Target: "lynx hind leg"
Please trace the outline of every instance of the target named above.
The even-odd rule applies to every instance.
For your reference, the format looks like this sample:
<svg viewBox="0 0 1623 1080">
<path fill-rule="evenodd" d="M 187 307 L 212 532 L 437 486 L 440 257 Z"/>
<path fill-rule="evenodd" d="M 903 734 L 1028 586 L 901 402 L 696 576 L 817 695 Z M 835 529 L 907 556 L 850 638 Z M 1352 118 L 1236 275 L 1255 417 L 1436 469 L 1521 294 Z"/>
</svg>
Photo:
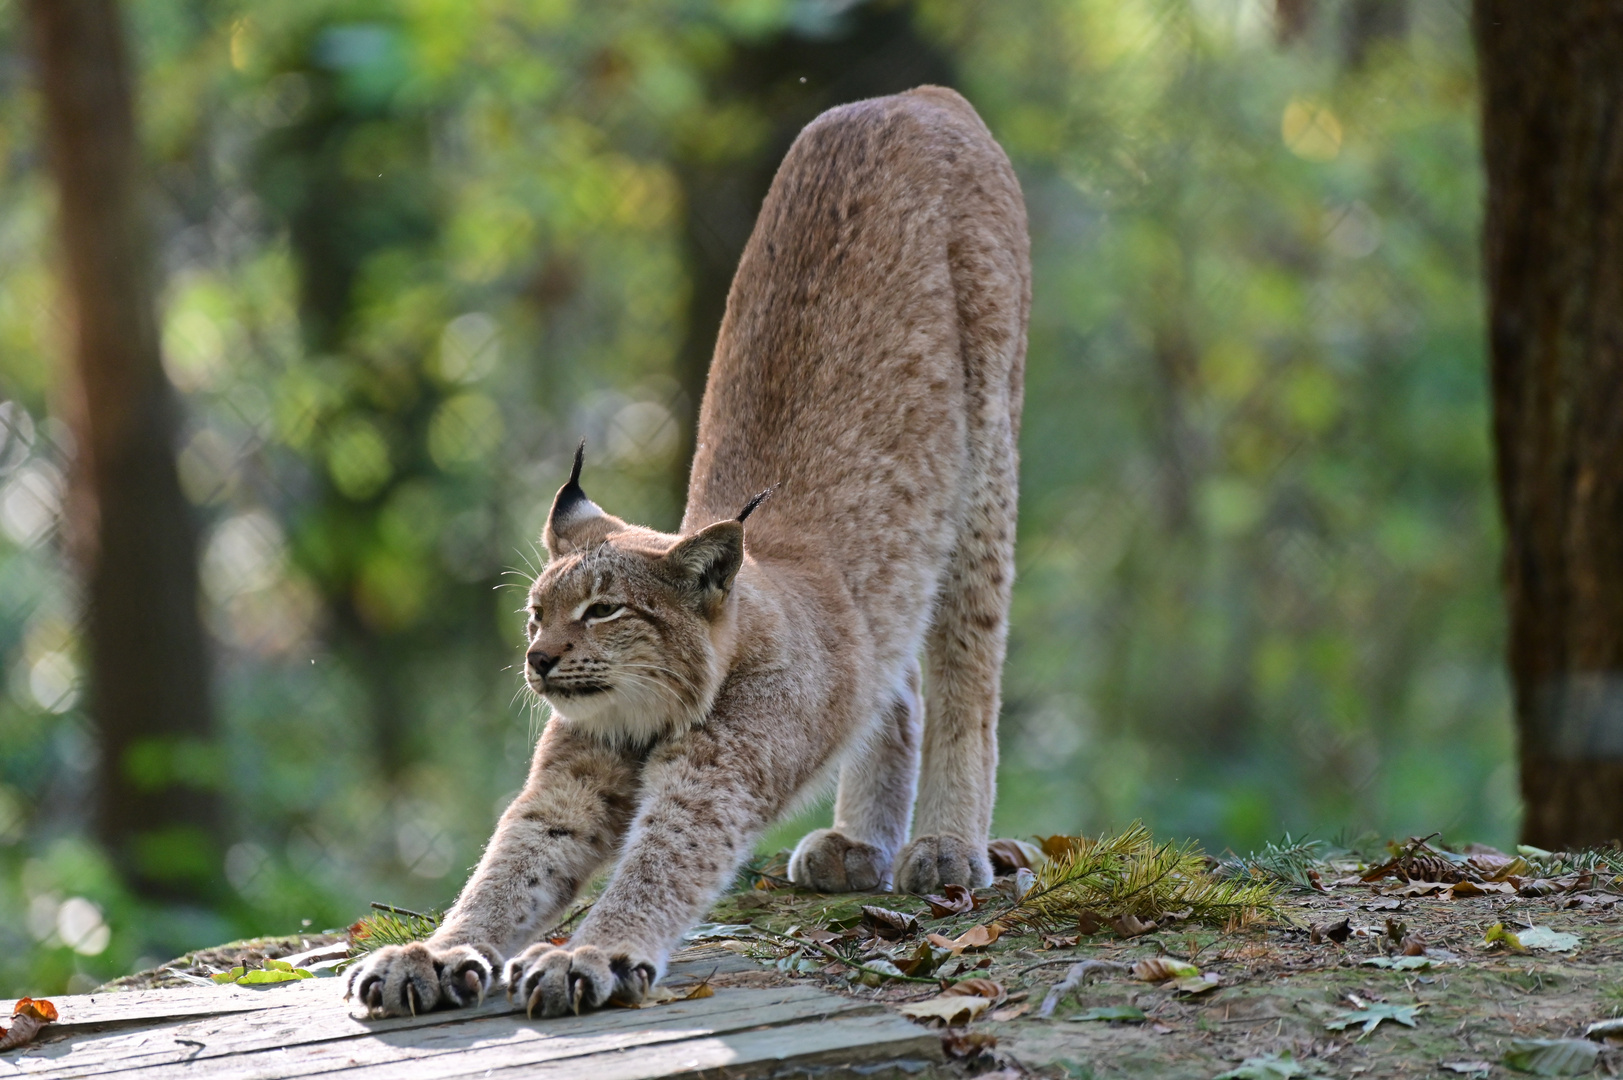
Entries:
<svg viewBox="0 0 1623 1080">
<path fill-rule="evenodd" d="M 849 754 L 841 769 L 832 828 L 813 831 L 801 840 L 790 860 L 789 874 L 794 883 L 822 892 L 877 891 L 889 885 L 894 858 L 905 842 L 917 783 L 923 710 L 920 694 L 920 669 L 915 660 L 905 680 L 871 730 L 867 739 Z"/>
<path fill-rule="evenodd" d="M 919 794 L 915 817 L 915 837 L 896 863 L 896 887 L 903 892 L 925 893 L 953 883 L 973 888 L 989 885 L 992 875 L 987 849 L 995 793 L 1002 666 L 1005 658 L 1008 608 L 1012 584 L 1017 488 L 1018 366 L 1002 388 L 990 381 L 971 388 L 974 405 L 970 442 L 972 490 L 925 643 L 929 674 Z"/>
</svg>

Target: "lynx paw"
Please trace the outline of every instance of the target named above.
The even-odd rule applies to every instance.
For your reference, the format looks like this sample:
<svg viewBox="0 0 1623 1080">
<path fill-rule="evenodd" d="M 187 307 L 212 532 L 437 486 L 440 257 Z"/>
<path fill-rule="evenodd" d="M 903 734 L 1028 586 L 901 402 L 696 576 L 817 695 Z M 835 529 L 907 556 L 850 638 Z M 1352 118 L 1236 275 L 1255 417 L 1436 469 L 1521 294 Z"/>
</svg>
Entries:
<svg viewBox="0 0 1623 1080">
<path fill-rule="evenodd" d="M 510 960 L 505 968 L 508 994 L 524 1003 L 529 1016 L 556 1017 L 602 1006 L 611 999 L 629 1005 L 639 1004 L 656 979 L 656 965 L 624 954 L 612 954 L 593 946 L 566 948 L 538 942 Z"/>
<path fill-rule="evenodd" d="M 890 877 L 890 860 L 885 852 L 874 846 L 855 841 L 832 829 L 821 829 L 808 834 L 798 844 L 789 862 L 789 877 L 795 884 L 821 892 L 875 891 L 883 888 Z"/>
<path fill-rule="evenodd" d="M 952 834 L 918 836 L 904 848 L 897 861 L 896 888 L 902 892 L 921 894 L 939 891 L 944 885 L 957 884 L 973 889 L 990 885 L 993 876 L 985 842 L 976 844 Z"/>
<path fill-rule="evenodd" d="M 439 946 L 421 942 L 403 946 L 388 946 L 376 951 L 351 969 L 345 999 L 358 998 L 371 1014 L 384 1016 L 413 1015 L 440 1007 L 458 1007 L 482 1001 L 492 984 L 499 957 L 490 946 L 461 945 Z"/>
</svg>

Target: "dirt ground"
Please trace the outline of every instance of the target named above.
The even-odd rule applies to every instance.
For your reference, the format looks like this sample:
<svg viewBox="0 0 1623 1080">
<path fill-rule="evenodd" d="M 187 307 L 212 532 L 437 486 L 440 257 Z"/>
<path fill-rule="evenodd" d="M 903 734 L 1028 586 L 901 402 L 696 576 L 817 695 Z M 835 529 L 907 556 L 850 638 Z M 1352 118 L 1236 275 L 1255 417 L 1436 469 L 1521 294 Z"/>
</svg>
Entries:
<svg viewBox="0 0 1623 1080">
<path fill-rule="evenodd" d="M 980 1016 L 942 1032 L 955 1075 L 1213 1078 L 1237 1069 L 1240 1077 L 1516 1076 L 1540 1065 L 1517 1040 L 1582 1039 L 1589 1024 L 1623 1013 L 1623 898 L 1601 879 L 1549 897 L 1492 894 L 1443 899 L 1396 879 L 1286 889 L 1275 922 L 1225 930 L 1180 922 L 1127 939 L 1107 926 L 1075 941 L 1006 929 L 990 945 L 970 947 L 911 980 L 866 978 L 853 967 L 916 956 L 928 934 L 954 939 L 1011 907 L 1011 879 L 978 894 L 979 910 L 935 917 L 924 899 L 891 893 L 830 896 L 800 891 L 769 875 L 722 898 L 693 938 L 683 978 L 690 983 L 711 956 L 731 957 L 711 976 L 716 985 L 809 981 L 840 993 L 901 1007 L 937 998 L 948 982 L 974 977 L 992 981 L 995 998 Z M 197 978 L 240 962 L 292 955 L 339 938 L 308 934 L 225 945 L 113 983 L 107 989 L 178 985 L 177 968 Z M 1044 998 L 1080 960 L 1108 961 L 1126 967 L 1157 956 L 1193 963 L 1201 978 L 1157 984 L 1108 965 L 1041 1015 Z M 1595 1041 L 1563 1068 L 1617 1075 L 1623 1049 Z M 878 934 L 862 906 L 879 906 L 916 920 Z M 1545 946 L 1523 950 L 1485 940 L 1496 924 Z M 1396 1013 L 1365 1034 L 1361 1025 L 1382 1012 Z M 1527 931 L 1531 926 L 1576 936 L 1575 941 Z"/>
</svg>

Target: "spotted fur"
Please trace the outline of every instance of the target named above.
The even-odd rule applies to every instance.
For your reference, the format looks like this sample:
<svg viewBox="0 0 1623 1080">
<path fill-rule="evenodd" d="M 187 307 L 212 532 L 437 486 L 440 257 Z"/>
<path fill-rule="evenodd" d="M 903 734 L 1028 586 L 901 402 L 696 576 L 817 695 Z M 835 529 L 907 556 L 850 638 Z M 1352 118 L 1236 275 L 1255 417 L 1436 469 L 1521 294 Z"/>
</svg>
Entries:
<svg viewBox="0 0 1623 1080">
<path fill-rule="evenodd" d="M 504 979 L 531 1012 L 549 1016 L 639 997 L 662 975 L 670 948 L 724 888 L 770 823 L 837 774 L 834 827 L 807 835 L 790 861 L 794 881 L 823 891 L 987 884 L 999 693 L 1014 542 L 1018 432 L 1030 287 L 1025 210 L 1011 166 L 970 106 L 952 91 L 927 87 L 828 111 L 805 129 L 780 167 L 734 281 L 703 401 L 685 521 L 675 535 L 628 524 L 590 501 L 581 486 L 581 460 L 555 500 L 544 537 L 551 560 L 530 591 L 527 680 L 553 707 L 524 788 L 502 818 L 481 862 L 437 934 L 424 945 L 381 951 L 355 972 L 350 987 L 369 1008 L 389 1014 L 460 1002 L 487 989 L 504 959 Z M 607 889 L 563 947 L 542 938 L 591 875 L 615 858 Z"/>
</svg>

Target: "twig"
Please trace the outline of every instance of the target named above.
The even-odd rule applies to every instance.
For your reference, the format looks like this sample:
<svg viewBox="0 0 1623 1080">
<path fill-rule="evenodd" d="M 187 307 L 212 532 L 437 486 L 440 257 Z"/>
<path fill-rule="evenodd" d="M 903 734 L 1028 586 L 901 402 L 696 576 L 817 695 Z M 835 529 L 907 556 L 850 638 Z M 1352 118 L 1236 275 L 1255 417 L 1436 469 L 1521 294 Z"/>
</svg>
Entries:
<svg viewBox="0 0 1623 1080">
<path fill-rule="evenodd" d="M 1069 970 L 1065 978 L 1050 989 L 1036 1015 L 1040 1018 L 1047 1018 L 1051 1016 L 1060 999 L 1083 983 L 1090 974 L 1104 970 L 1121 972 L 1131 970 L 1128 965 L 1113 961 L 1087 960 L 1076 964 Z"/>
<path fill-rule="evenodd" d="M 390 904 L 374 901 L 369 904 L 372 909 L 437 922 L 439 921 L 437 917 Z"/>
</svg>

